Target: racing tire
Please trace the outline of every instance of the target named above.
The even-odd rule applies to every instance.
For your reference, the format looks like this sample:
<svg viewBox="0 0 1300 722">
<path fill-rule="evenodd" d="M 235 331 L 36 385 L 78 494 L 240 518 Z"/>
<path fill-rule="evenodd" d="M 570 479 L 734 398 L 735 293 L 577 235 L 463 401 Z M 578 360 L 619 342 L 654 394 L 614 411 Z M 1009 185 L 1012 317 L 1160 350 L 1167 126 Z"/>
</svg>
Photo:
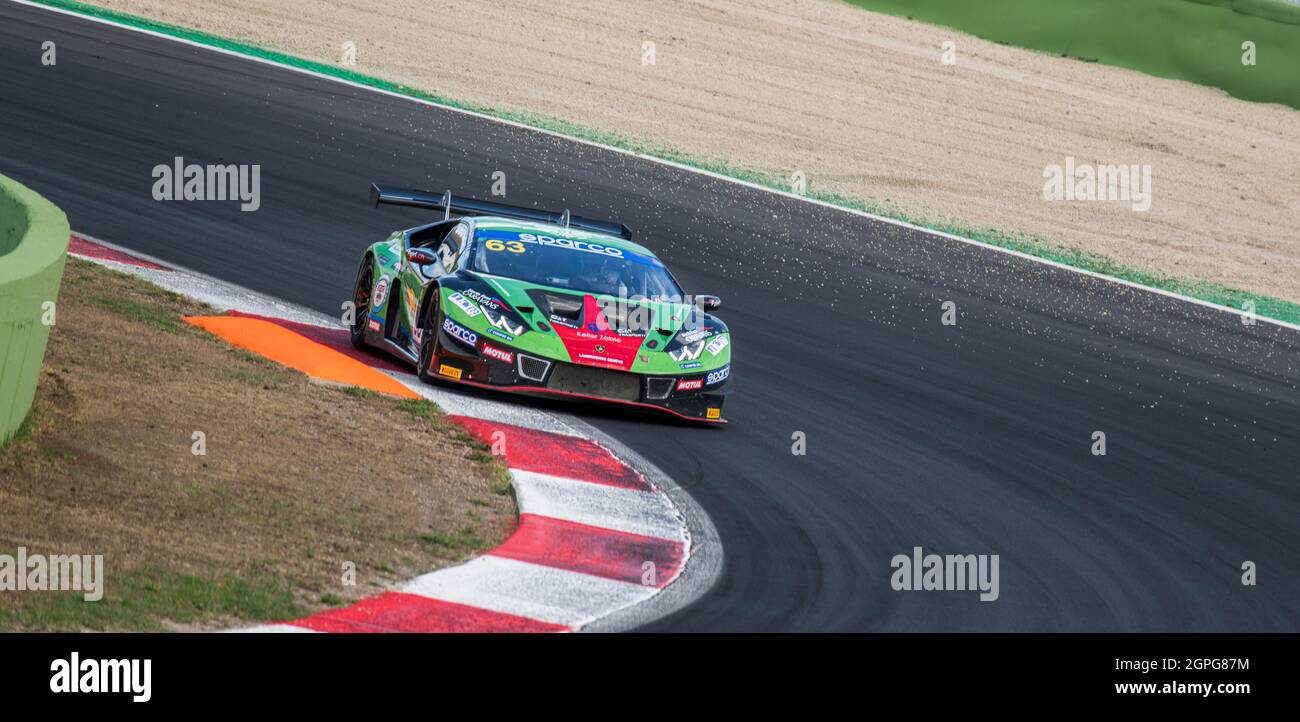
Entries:
<svg viewBox="0 0 1300 722">
<path fill-rule="evenodd" d="M 428 384 L 437 384 L 438 378 L 431 368 L 436 357 L 436 344 L 439 327 L 437 323 L 438 315 L 438 300 L 436 295 L 429 304 L 421 324 L 422 331 L 421 340 L 418 351 L 417 374 L 420 380 Z M 439 288 L 435 285 L 430 288 L 429 292 L 437 294 Z"/>
<path fill-rule="evenodd" d="M 350 330 L 350 341 L 353 347 L 359 350 L 365 350 L 368 346 L 365 340 L 365 334 L 369 316 L 369 307 L 373 292 L 374 274 L 374 265 L 373 256 L 367 254 L 360 267 L 354 287 L 354 294 L 352 299 L 354 318 Z"/>
</svg>

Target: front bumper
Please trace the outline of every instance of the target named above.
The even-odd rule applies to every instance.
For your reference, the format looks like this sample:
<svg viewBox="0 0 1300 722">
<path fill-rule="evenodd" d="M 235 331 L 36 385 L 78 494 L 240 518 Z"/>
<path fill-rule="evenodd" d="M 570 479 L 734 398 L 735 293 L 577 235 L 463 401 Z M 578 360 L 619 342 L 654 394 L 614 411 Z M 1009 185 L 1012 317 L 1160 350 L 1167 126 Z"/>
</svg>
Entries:
<svg viewBox="0 0 1300 722">
<path fill-rule="evenodd" d="M 494 341 L 479 340 L 473 353 L 459 340 L 440 332 L 435 361 L 431 365 L 430 372 L 443 379 L 518 393 L 543 396 L 561 396 L 636 406 L 699 422 L 726 423 L 721 414 L 727 391 L 727 379 L 709 385 L 709 371 L 677 376 L 649 375 L 594 367 L 555 360 L 528 353 Z"/>
</svg>

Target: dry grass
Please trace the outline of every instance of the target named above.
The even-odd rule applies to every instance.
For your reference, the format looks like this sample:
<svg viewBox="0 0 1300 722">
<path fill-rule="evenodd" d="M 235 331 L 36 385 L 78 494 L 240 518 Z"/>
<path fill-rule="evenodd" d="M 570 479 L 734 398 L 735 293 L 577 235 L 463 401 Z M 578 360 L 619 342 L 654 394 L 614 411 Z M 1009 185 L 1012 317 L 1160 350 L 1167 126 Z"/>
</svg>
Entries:
<svg viewBox="0 0 1300 722">
<path fill-rule="evenodd" d="M 29 432 L 0 451 L 0 552 L 105 554 L 106 596 L 100 603 L 85 603 L 70 593 L 0 593 L 0 629 L 114 629 L 208 627 L 298 614 L 374 593 L 385 585 L 458 560 L 500 541 L 514 527 L 515 512 L 502 467 L 426 402 L 406 402 L 319 384 L 175 321 L 179 314 L 212 311 L 137 280 L 84 262 L 70 260 Z M 206 456 L 192 453 L 195 431 L 206 434 Z M 343 585 L 344 562 L 355 563 L 356 586 Z"/>
</svg>

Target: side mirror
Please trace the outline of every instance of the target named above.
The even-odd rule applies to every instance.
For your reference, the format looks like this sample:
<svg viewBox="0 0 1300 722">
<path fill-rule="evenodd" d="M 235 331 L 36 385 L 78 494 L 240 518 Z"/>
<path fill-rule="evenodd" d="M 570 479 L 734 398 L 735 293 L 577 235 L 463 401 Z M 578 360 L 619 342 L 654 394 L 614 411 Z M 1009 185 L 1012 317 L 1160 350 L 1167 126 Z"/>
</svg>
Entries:
<svg viewBox="0 0 1300 722">
<path fill-rule="evenodd" d="M 697 295 L 696 299 L 703 311 L 708 312 L 716 310 L 721 306 L 722 302 L 720 297 L 712 295 Z"/>
<path fill-rule="evenodd" d="M 411 248 L 406 251 L 406 260 L 410 263 L 422 266 L 432 264 L 438 261 L 437 255 L 431 251 L 423 248 Z"/>
</svg>

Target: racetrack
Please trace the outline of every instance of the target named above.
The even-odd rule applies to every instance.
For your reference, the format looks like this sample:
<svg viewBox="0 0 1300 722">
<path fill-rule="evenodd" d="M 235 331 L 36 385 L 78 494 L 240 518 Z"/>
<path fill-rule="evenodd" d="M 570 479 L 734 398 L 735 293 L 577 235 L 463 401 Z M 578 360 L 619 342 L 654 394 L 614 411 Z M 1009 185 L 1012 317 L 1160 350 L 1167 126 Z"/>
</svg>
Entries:
<svg viewBox="0 0 1300 722">
<path fill-rule="evenodd" d="M 337 314 L 365 244 L 428 217 L 416 210 L 368 210 L 365 193 L 371 180 L 487 197 L 493 170 L 507 173 L 509 202 L 622 220 L 667 262 L 690 292 L 720 294 L 735 343 L 735 393 L 726 407 L 727 429 L 704 429 L 598 409 L 577 412 L 671 474 L 710 513 L 726 552 L 720 583 L 704 599 L 648 628 L 690 630 L 1296 630 L 1300 625 L 1300 380 L 1299 333 L 995 252 L 533 132 L 26 6 L 0 3 L 0 169 L 65 209 L 74 229 L 321 311 Z M 983 604 L 971 592 L 907 593 L 890 590 L 890 558 L 918 546 L 929 552 L 1001 554 L 1001 599 Z M 155 202 L 150 169 L 177 156 L 192 162 L 258 163 L 262 168 L 262 209 L 241 214 L 236 203 Z M 1243 560 L 1259 565 L 1259 586 L 1240 585 Z M 58 65 L 39 63 L 44 40 L 57 42 Z M 958 325 L 941 325 L 942 301 L 956 302 Z M 1089 453 L 1096 429 L 1107 434 L 1107 456 Z M 794 431 L 807 434 L 807 456 L 790 453 Z"/>
</svg>

